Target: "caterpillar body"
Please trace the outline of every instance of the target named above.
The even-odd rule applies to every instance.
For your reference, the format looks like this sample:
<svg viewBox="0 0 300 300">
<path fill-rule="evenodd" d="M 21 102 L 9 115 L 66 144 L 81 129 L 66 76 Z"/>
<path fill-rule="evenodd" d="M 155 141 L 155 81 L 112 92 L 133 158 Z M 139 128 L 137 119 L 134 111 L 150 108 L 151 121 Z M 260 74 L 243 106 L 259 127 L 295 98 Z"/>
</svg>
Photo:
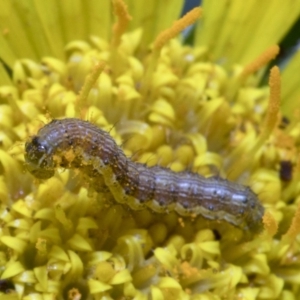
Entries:
<svg viewBox="0 0 300 300">
<path fill-rule="evenodd" d="M 69 168 L 78 168 L 90 178 L 94 188 L 99 192 L 103 186 L 99 183 L 103 182 L 113 195 L 114 199 L 119 203 L 127 205 L 133 210 L 138 210 L 148 208 L 158 213 L 164 213 L 175 211 L 183 217 L 200 215 L 207 219 L 225 221 L 245 231 L 249 231 L 255 234 L 263 230 L 262 218 L 264 213 L 264 209 L 257 196 L 249 187 L 217 177 L 206 178 L 198 174 L 189 172 L 174 172 L 167 168 L 158 166 L 150 167 L 133 161 L 126 157 L 122 150 L 108 133 L 87 121 L 73 118 L 52 121 L 39 130 L 25 145 L 25 160 L 29 171 L 36 177 L 42 179 L 47 179 L 53 176 L 57 167 Z"/>
</svg>

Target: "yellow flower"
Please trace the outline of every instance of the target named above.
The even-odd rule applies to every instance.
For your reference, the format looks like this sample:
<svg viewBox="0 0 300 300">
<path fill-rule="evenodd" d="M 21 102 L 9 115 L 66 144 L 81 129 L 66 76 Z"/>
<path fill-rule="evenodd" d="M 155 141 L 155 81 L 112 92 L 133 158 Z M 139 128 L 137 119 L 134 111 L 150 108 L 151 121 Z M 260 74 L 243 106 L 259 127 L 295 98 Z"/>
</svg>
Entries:
<svg viewBox="0 0 300 300">
<path fill-rule="evenodd" d="M 278 0 L 245 2 L 238 0 L 222 1 L 208 0 L 178 20 L 184 1 L 148 1 L 128 0 L 96 1 L 24 1 L 3 1 L 0 16 L 2 32 L 0 39 L 0 136 L 1 140 L 0 157 L 0 293 L 1 299 L 259 299 L 298 299 L 300 282 L 299 246 L 300 216 L 300 164 L 299 160 L 300 122 L 298 115 L 300 88 L 297 72 L 300 65 L 300 54 L 296 53 L 282 71 L 276 66 L 270 69 L 268 86 L 261 83 L 269 63 L 280 52 L 277 45 L 296 20 L 300 11 L 300 1 L 284 3 Z M 27 170 L 24 161 L 24 145 L 38 130 L 51 120 L 72 117 L 88 120 L 109 133 L 131 159 L 151 166 L 159 165 L 177 172 L 187 170 L 207 176 L 219 174 L 229 180 L 250 186 L 265 207 L 263 233 L 254 234 L 220 220 L 207 220 L 199 216 L 184 218 L 164 207 L 164 214 L 156 214 L 149 210 L 137 211 L 115 202 L 113 195 L 104 189 L 98 194 L 93 188 L 96 183 L 82 175 L 80 170 L 57 170 L 53 177 L 44 181 L 35 179 Z M 193 46 L 184 44 L 180 32 L 195 23 Z M 66 153 L 70 160 L 74 160 L 74 153 Z"/>
</svg>

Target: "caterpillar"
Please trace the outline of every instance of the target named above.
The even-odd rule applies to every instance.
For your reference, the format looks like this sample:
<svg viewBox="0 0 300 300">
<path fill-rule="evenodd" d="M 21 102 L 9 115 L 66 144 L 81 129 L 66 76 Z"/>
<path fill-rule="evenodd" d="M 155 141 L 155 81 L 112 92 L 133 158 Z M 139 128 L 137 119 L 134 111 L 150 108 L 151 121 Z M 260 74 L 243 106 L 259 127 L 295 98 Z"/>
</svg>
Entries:
<svg viewBox="0 0 300 300">
<path fill-rule="evenodd" d="M 25 145 L 25 162 L 30 173 L 39 179 L 47 179 L 53 176 L 57 167 L 69 168 L 77 168 L 90 178 L 94 189 L 99 192 L 103 187 L 103 182 L 113 195 L 116 202 L 127 205 L 133 210 L 139 210 L 147 208 L 157 213 L 167 213 L 173 211 L 183 217 L 202 215 L 205 219 L 225 221 L 241 229 L 255 234 L 260 232 L 263 228 L 262 218 L 264 213 L 264 209 L 257 196 L 249 187 L 216 176 L 207 178 L 195 173 L 186 171 L 177 173 L 167 168 L 158 166 L 150 167 L 133 161 L 127 157 L 108 132 L 106 132 L 89 122 L 74 118 L 68 118 L 57 120 L 53 120 L 38 131 L 37 135 L 31 137 Z"/>
</svg>

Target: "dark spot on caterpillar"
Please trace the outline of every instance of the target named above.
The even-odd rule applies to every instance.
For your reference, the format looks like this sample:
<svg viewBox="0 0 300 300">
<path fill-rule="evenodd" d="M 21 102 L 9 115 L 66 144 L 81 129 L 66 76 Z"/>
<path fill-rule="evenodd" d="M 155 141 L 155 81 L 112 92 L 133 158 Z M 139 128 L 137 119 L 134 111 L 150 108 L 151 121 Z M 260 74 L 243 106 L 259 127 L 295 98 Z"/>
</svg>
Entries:
<svg viewBox="0 0 300 300">
<path fill-rule="evenodd" d="M 188 209 L 189 208 L 189 204 L 185 202 L 183 204 L 182 202 L 182 206 L 184 209 Z"/>
<path fill-rule="evenodd" d="M 162 208 L 164 205 L 164 201 L 161 201 L 161 199 L 158 203 Z"/>
<path fill-rule="evenodd" d="M 130 195 L 131 190 L 130 186 L 124 186 L 123 189 L 124 187 L 124 191 L 126 195 Z"/>
<path fill-rule="evenodd" d="M 71 118 L 71 119 L 54 120 L 39 130 L 38 134 L 30 139 L 25 146 L 25 159 L 29 171 L 37 178 L 47 179 L 54 175 L 55 170 L 65 158 L 67 162 L 65 168 L 79 168 L 85 174 L 91 178 L 91 184 L 99 191 L 99 182 L 103 182 L 110 191 L 117 202 L 128 205 L 133 210 L 143 209 L 147 207 L 157 213 L 167 213 L 173 211 L 184 217 L 189 217 L 198 215 L 211 220 L 221 220 L 254 234 L 260 232 L 263 228 L 262 217 L 264 213 L 264 209 L 255 193 L 248 187 L 217 177 L 206 178 L 198 174 L 189 172 L 174 172 L 169 169 L 157 166 L 153 167 L 148 167 L 143 164 L 134 162 L 127 158 L 122 150 L 115 142 L 109 134 L 89 122 Z M 67 156 L 70 150 L 74 155 Z M 63 134 L 67 131 L 68 135 Z"/>
</svg>

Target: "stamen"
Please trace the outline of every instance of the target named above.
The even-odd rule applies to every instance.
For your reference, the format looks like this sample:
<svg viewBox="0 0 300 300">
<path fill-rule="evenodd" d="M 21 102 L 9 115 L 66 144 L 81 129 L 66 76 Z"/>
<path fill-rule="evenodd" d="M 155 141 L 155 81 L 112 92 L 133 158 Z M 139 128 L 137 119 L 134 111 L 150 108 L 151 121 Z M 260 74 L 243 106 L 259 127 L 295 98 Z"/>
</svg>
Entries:
<svg viewBox="0 0 300 300">
<path fill-rule="evenodd" d="M 269 81 L 270 92 L 268 108 L 267 114 L 264 123 L 262 132 L 259 141 L 259 145 L 266 141 L 267 137 L 268 138 L 275 128 L 278 121 L 279 114 L 280 110 L 280 102 L 281 88 L 280 71 L 278 67 L 274 66 L 271 70 L 270 72 Z"/>
<path fill-rule="evenodd" d="M 203 10 L 199 7 L 193 9 L 186 14 L 181 18 L 173 23 L 173 25 L 169 28 L 161 32 L 158 36 L 154 42 L 154 48 L 156 51 L 160 51 L 163 46 L 170 40 L 176 36 L 182 31 L 189 26 L 193 24 L 200 18 L 202 11 Z"/>
<path fill-rule="evenodd" d="M 114 13 L 118 20 L 117 21 L 114 25 L 113 28 L 112 46 L 114 47 L 118 47 L 120 43 L 121 38 L 123 34 L 126 30 L 129 22 L 132 18 L 129 14 L 127 8 L 127 6 L 123 0 L 112 0 L 113 7 L 114 9 Z"/>
<path fill-rule="evenodd" d="M 196 22 L 198 18 L 200 18 L 202 11 L 203 10 L 199 7 L 193 9 L 178 20 L 174 22 L 171 27 L 161 32 L 157 37 L 154 42 L 152 57 L 150 57 L 149 65 L 146 70 L 142 85 L 142 89 L 141 90 L 142 94 L 146 94 L 149 88 L 150 79 L 156 67 L 160 52 L 163 46 L 169 41 L 176 36 L 182 31 L 189 26 Z"/>
<path fill-rule="evenodd" d="M 280 108 L 280 88 L 281 84 L 280 79 L 280 72 L 278 67 L 274 66 L 270 71 L 269 82 L 270 92 L 268 108 L 261 134 L 259 136 L 256 142 L 248 149 L 248 153 L 252 153 L 255 154 L 264 144 L 270 136 L 275 128 L 278 121 L 279 114 Z M 232 180 L 236 179 L 252 162 L 249 158 L 245 158 L 241 159 L 240 154 L 239 156 L 235 155 L 235 159 L 239 159 L 239 163 L 233 165 L 229 172 L 230 176 L 228 177 Z M 240 151 L 236 150 L 236 153 L 242 153 L 242 149 L 243 145 L 241 143 Z"/>
<path fill-rule="evenodd" d="M 279 46 L 277 45 L 273 45 L 267 49 L 262 53 L 253 61 L 244 67 L 244 69 L 241 74 L 241 78 L 244 78 L 254 73 L 264 66 L 266 65 L 277 56 L 280 50 Z"/>
<path fill-rule="evenodd" d="M 87 109 L 83 109 L 87 99 L 89 93 L 96 82 L 98 78 L 104 69 L 105 67 L 105 62 L 98 62 L 94 67 L 91 73 L 87 76 L 83 85 L 80 91 L 77 99 L 77 103 L 79 108 L 84 110 L 83 112 L 81 111 L 80 115 L 83 116 L 85 115 L 85 110 Z"/>
<path fill-rule="evenodd" d="M 293 218 L 290 226 L 287 232 L 282 237 L 282 241 L 289 242 L 291 242 L 296 239 L 297 236 L 300 232 L 300 205 L 298 205 L 295 214 Z"/>
</svg>

